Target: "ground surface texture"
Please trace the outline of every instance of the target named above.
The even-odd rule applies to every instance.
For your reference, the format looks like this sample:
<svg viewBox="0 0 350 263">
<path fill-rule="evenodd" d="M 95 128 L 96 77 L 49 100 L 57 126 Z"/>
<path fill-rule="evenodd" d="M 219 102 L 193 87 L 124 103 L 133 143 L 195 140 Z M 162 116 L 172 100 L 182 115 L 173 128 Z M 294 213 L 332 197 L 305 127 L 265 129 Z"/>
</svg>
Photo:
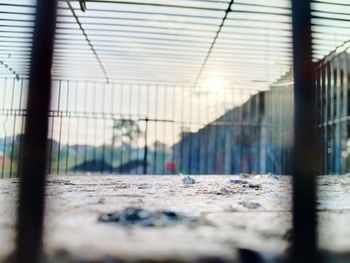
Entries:
<svg viewBox="0 0 350 263">
<path fill-rule="evenodd" d="M 45 249 L 49 262 L 116 262 L 116 260 L 132 262 L 157 262 L 174 260 L 178 262 L 217 262 L 221 260 L 225 262 L 238 262 L 239 248 L 254 250 L 267 257 L 284 254 L 288 250 L 291 236 L 291 178 L 287 176 L 257 175 L 245 176 L 194 176 L 195 184 L 184 184 L 181 176 L 144 176 L 67 175 L 63 176 L 50 176 L 47 181 L 47 200 L 45 238 Z M 320 247 L 325 251 L 345 257 L 350 248 L 350 176 L 324 176 L 319 178 L 319 199 L 318 204 Z M 142 208 L 150 211 L 161 210 L 170 210 L 197 219 L 189 224 L 183 223 L 167 226 L 146 227 L 138 225 L 123 225 L 113 222 L 98 222 L 99 215 L 123 210 L 128 207 Z M 14 226 L 16 194 L 18 185 L 18 179 L 5 179 L 0 181 L 0 261 L 13 250 L 14 236 Z"/>
</svg>

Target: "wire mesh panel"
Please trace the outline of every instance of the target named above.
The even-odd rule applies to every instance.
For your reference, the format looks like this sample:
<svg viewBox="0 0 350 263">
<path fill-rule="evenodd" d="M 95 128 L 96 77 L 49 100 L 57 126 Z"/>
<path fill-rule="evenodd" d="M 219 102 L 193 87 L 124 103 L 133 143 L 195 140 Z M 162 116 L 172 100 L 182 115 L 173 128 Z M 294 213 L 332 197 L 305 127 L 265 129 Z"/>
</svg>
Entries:
<svg viewBox="0 0 350 263">
<path fill-rule="evenodd" d="M 21 135 L 23 132 L 23 128 L 26 105 L 25 104 L 27 84 L 25 80 L 19 80 L 11 78 L 6 78 L 1 80 L 1 85 L 0 83 L 2 101 L 0 118 L 2 125 L 0 140 L 1 146 L 1 165 L 0 177 L 3 178 L 17 176 L 19 161 L 18 157 L 20 153 L 21 143 Z"/>
<path fill-rule="evenodd" d="M 143 174 L 171 174 L 175 173 L 204 174 L 229 174 L 243 172 L 276 172 L 276 149 L 282 149 L 282 141 L 274 144 L 275 137 L 267 138 L 268 133 L 261 135 L 261 127 L 270 127 L 280 125 L 274 120 L 265 119 L 265 92 L 253 94 L 249 91 L 223 88 L 219 90 L 212 90 L 208 87 L 194 89 L 188 86 L 114 83 L 67 81 L 55 81 L 54 86 L 54 98 L 51 112 L 49 173 L 120 173 Z M 275 105 L 276 101 L 270 101 Z"/>
<path fill-rule="evenodd" d="M 322 0 L 318 1 L 313 1 L 312 5 L 314 50 L 314 60 L 317 65 L 317 82 L 316 90 L 318 101 L 318 126 L 322 134 L 322 169 L 324 174 L 343 174 L 348 173 L 349 169 L 348 160 L 349 150 L 347 121 L 349 113 L 348 108 L 349 58 L 349 22 L 350 6 L 347 1 L 331 1 Z"/>
<path fill-rule="evenodd" d="M 86 172 L 119 173 L 204 173 L 277 172 L 288 171 L 275 161 L 290 159 L 283 149 L 284 139 L 277 139 L 281 131 L 270 127 L 282 125 L 278 119 L 287 119 L 272 113 L 274 109 L 265 101 L 280 102 L 280 96 L 269 90 L 275 82 L 291 70 L 291 33 L 290 2 L 286 0 L 276 1 L 231 1 L 227 0 L 197 1 L 175 1 L 152 0 L 146 1 L 88 1 L 86 9 L 82 9 L 78 1 L 59 1 L 59 5 L 52 74 L 55 80 L 52 101 L 48 169 L 50 173 Z M 33 28 L 33 5 L 24 0 L 17 5 L 21 11 L 11 28 L 19 33 L 15 37 L 24 42 L 30 38 L 27 33 Z M 24 46 L 18 56 L 19 62 L 26 64 L 30 47 Z M 16 78 L 25 77 L 28 73 L 27 67 L 21 74 L 12 71 Z M 13 8 L 5 1 L 2 5 L 8 8 Z"/>
<path fill-rule="evenodd" d="M 346 174 L 349 170 L 348 160 L 349 150 L 347 121 L 348 117 L 348 92 L 349 72 L 348 68 L 349 60 L 349 54 L 345 51 L 326 58 L 318 64 L 317 75 L 317 89 L 319 117 L 319 127 L 322 132 L 323 164 L 323 173 L 328 174 Z"/>
<path fill-rule="evenodd" d="M 48 170 L 51 174 L 70 173 L 116 173 L 161 174 L 185 173 L 194 174 L 228 174 L 244 172 L 253 173 L 289 173 L 291 129 L 292 116 L 290 110 L 282 110 L 291 107 L 291 88 L 290 79 L 287 75 L 272 86 L 270 91 L 254 93 L 250 91 L 224 88 L 217 90 L 207 87 L 196 89 L 186 86 L 115 83 L 68 81 L 58 80 L 53 83 L 53 99 L 50 114 L 49 149 Z M 25 93 L 23 86 L 26 80 L 3 79 L 3 92 L 7 92 L 11 84 L 12 93 L 4 94 L 4 103 L 1 116 L 4 123 L 4 133 L 2 141 L 4 157 L 1 165 L 3 177 L 16 176 L 23 122 L 26 113 L 23 104 Z"/>
</svg>

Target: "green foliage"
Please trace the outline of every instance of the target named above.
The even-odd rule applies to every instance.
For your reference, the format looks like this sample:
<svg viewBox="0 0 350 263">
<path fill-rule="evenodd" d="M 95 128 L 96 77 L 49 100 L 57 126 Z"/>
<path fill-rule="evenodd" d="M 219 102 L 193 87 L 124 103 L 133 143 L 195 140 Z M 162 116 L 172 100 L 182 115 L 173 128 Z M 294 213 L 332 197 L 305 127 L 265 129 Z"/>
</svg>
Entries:
<svg viewBox="0 0 350 263">
<path fill-rule="evenodd" d="M 120 141 L 122 143 L 126 140 L 130 143 L 134 140 L 136 140 L 141 137 L 143 133 L 139 126 L 138 122 L 134 120 L 128 119 L 116 119 L 118 120 L 114 120 L 113 127 L 112 146 L 113 144 L 114 146 L 116 141 Z"/>
</svg>

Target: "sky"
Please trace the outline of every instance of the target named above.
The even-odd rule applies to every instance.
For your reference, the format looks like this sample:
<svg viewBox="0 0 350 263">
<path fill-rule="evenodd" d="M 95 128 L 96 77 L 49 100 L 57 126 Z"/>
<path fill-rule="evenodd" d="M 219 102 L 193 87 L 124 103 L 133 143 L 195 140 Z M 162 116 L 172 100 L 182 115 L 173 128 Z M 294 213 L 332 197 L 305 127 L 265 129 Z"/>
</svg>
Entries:
<svg viewBox="0 0 350 263">
<path fill-rule="evenodd" d="M 59 7 L 53 72 L 53 90 L 52 109 L 70 113 L 77 117 L 56 119 L 51 127 L 52 137 L 70 143 L 102 144 L 108 141 L 112 132 L 112 119 L 128 117 L 139 121 L 140 126 L 144 129 L 144 118 L 161 119 L 159 124 L 149 123 L 149 141 L 160 139 L 169 144 L 175 142 L 183 127 L 194 132 L 232 108 L 242 103 L 259 90 L 268 90 L 271 84 L 291 69 L 291 33 L 290 2 L 286 0 L 236 0 L 208 57 L 207 56 L 228 5 L 228 1 L 150 0 L 146 1 L 130 0 L 131 3 L 147 3 L 143 5 L 109 3 L 105 1 L 87 2 L 87 12 L 80 11 L 77 1 L 71 1 L 74 10 L 87 37 L 83 33 L 66 2 L 60 0 Z M 25 108 L 27 82 L 11 80 L 16 74 L 24 78 L 28 76 L 33 19 L 35 11 L 33 0 L 18 0 L 15 7 L 11 0 L 0 0 L 0 62 L 0 76 L 9 78 L 0 80 L 0 108 L 3 112 L 0 116 L 0 137 L 20 131 L 20 117 L 7 116 L 11 108 Z M 313 15 L 314 59 L 320 59 L 349 38 L 350 32 L 349 7 L 347 0 L 320 0 L 312 5 Z M 157 6 L 168 3 L 186 6 L 193 6 L 196 8 L 181 8 Z M 104 120 L 91 120 L 95 115 L 105 115 Z M 101 60 L 106 72 L 102 72 L 97 56 Z M 87 42 L 92 44 L 96 55 Z M 74 82 L 78 79 L 91 81 Z M 82 117 L 90 117 L 88 122 Z M 21 98 L 21 86 L 24 93 Z"/>
</svg>

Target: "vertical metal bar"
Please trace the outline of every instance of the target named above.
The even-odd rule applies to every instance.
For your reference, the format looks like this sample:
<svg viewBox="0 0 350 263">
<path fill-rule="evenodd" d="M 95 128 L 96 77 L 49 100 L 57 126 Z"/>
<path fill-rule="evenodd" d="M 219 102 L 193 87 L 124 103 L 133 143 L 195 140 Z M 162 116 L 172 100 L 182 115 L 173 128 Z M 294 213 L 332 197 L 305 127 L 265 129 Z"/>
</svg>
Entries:
<svg viewBox="0 0 350 263">
<path fill-rule="evenodd" d="M 111 162 L 111 169 L 110 173 L 113 174 L 114 172 L 114 161 L 115 143 L 114 131 L 113 129 L 115 117 L 115 111 L 116 113 L 114 100 L 115 96 L 115 91 L 116 87 L 114 83 L 113 82 L 111 89 L 111 101 L 112 123 L 112 135 L 111 152 L 111 156 L 110 154 Z"/>
<path fill-rule="evenodd" d="M 285 170 L 286 165 L 285 160 L 286 147 L 285 136 L 285 123 L 284 98 L 285 88 L 283 87 L 279 87 L 280 96 L 279 97 L 281 108 L 280 113 L 281 125 L 280 123 L 281 135 L 281 158 L 281 174 L 286 174 L 286 168 Z"/>
<path fill-rule="evenodd" d="M 87 81 L 85 81 L 84 90 L 84 98 L 83 115 L 83 119 L 85 123 L 84 131 L 85 135 L 84 152 L 84 158 L 83 162 L 84 166 L 84 173 L 87 173 L 88 168 L 87 164 L 88 156 L 88 138 L 89 124 L 89 120 L 87 117 L 88 108 L 87 110 L 88 91 L 88 88 L 89 86 Z"/>
<path fill-rule="evenodd" d="M 209 144 L 211 136 L 211 130 L 212 130 L 209 116 L 209 92 L 206 92 L 206 122 L 208 123 L 207 128 L 207 134 L 208 140 L 206 140 L 205 145 L 205 174 L 209 174 L 210 173 L 209 170 L 210 165 L 209 160 L 209 150 L 210 146 Z"/>
<path fill-rule="evenodd" d="M 189 92 L 189 108 L 188 112 L 189 126 L 189 144 L 188 149 L 189 147 L 188 153 L 189 151 L 188 158 L 188 173 L 191 174 L 193 173 L 192 167 L 193 165 L 193 159 L 192 161 L 193 155 L 193 139 L 194 135 L 192 132 L 193 126 L 192 113 L 193 111 L 192 107 L 193 93 L 190 89 Z"/>
<path fill-rule="evenodd" d="M 37 0 L 35 23 L 31 60 L 29 85 L 28 90 L 27 113 L 23 146 L 23 153 L 20 158 L 22 159 L 20 170 L 20 181 L 19 203 L 17 223 L 17 240 L 15 258 L 15 262 L 20 263 L 24 263 L 29 261 L 35 263 L 40 261 L 42 250 L 42 240 L 43 230 L 45 194 L 46 162 L 48 126 L 48 119 L 51 95 L 51 69 L 52 63 L 57 4 L 57 0 Z"/>
<path fill-rule="evenodd" d="M 315 127 L 316 121 L 314 66 L 312 62 L 311 10 L 311 0 L 292 0 L 293 49 L 294 67 L 294 140 L 293 173 L 293 222 L 294 236 L 292 254 L 292 262 L 303 263 L 321 262 L 317 255 L 316 218 L 316 188 L 315 184 L 316 176 L 319 172 L 320 157 L 318 133 Z"/>
<path fill-rule="evenodd" d="M 243 154 L 243 138 L 244 128 L 243 124 L 244 120 L 243 117 L 243 95 L 244 97 L 243 91 L 241 88 L 239 91 L 238 97 L 239 95 L 239 130 L 238 141 L 239 151 L 238 164 L 238 172 L 244 172 L 243 168 L 242 170 L 243 164 L 243 159 L 244 161 Z"/>
<path fill-rule="evenodd" d="M 49 158 L 48 173 L 51 174 L 52 169 L 52 165 L 54 158 L 53 159 L 54 155 L 53 140 L 54 127 L 55 117 L 56 116 L 52 116 L 51 118 L 51 122 L 50 123 L 50 118 L 49 116 L 50 130 L 49 153 Z M 52 85 L 52 91 L 51 91 L 53 94 L 56 89 L 56 85 Z M 56 83 L 56 82 L 57 81 L 53 82 Z"/>
<path fill-rule="evenodd" d="M 231 96 L 232 104 L 231 102 L 232 108 L 232 117 L 230 118 L 230 122 L 231 122 L 229 127 L 231 140 L 231 144 L 229 148 L 230 149 L 229 156 L 229 157 L 231 161 L 230 169 L 230 173 L 233 174 L 237 172 L 237 158 L 233 152 L 234 150 L 237 146 L 237 138 L 236 134 L 237 126 L 236 127 L 237 120 L 236 113 L 237 109 L 236 100 L 236 95 L 237 91 L 233 89 L 231 91 Z"/>
<path fill-rule="evenodd" d="M 332 173 L 335 174 L 337 173 L 337 152 L 336 148 L 337 134 L 337 123 L 335 122 L 336 118 L 336 100 L 335 102 L 336 94 L 336 87 L 334 84 L 335 75 L 334 72 L 335 66 L 332 60 L 329 64 L 331 68 L 330 73 L 330 82 L 329 84 L 331 88 L 331 110 L 332 130 L 332 138 L 331 136 L 332 144 L 331 156 L 332 160 Z"/>
<path fill-rule="evenodd" d="M 140 123 L 141 115 L 141 99 L 142 93 L 141 95 L 142 88 L 140 84 L 138 84 L 137 87 L 137 113 L 138 123 Z M 141 151 L 137 150 L 137 160 L 141 160 L 140 152 Z M 137 149 L 141 149 L 140 142 L 139 138 L 137 141 Z M 139 174 L 143 173 L 143 163 L 142 166 L 142 172 L 141 169 L 138 169 L 137 172 Z"/>
<path fill-rule="evenodd" d="M 222 171 L 219 171 L 219 167 L 218 162 L 219 158 L 218 157 L 218 144 L 220 127 L 220 123 L 217 122 L 216 120 L 217 120 L 219 116 L 218 107 L 218 92 L 215 92 L 215 96 L 214 109 L 215 113 L 214 118 L 214 125 L 213 129 L 214 133 L 213 137 L 214 139 L 214 144 L 213 163 L 213 170 L 214 174 L 218 174 Z"/>
<path fill-rule="evenodd" d="M 128 117 L 131 122 L 133 122 L 132 115 L 132 108 L 133 102 L 132 104 L 133 95 L 132 90 L 134 86 L 133 84 L 129 84 L 128 88 L 129 96 L 128 94 L 129 100 L 129 107 L 128 111 L 129 117 Z M 129 164 L 131 162 L 132 154 L 132 146 L 134 142 L 133 141 L 132 134 L 129 138 L 127 150 L 128 150 L 127 164 Z M 127 172 L 129 175 L 132 169 L 127 169 Z M 138 123 L 137 124 L 138 126 Z M 137 141 L 137 138 L 136 139 Z"/>
<path fill-rule="evenodd" d="M 164 106 L 163 113 L 163 119 L 166 120 L 168 116 L 167 115 L 168 95 L 168 91 L 169 87 L 166 85 L 163 86 L 164 93 L 163 106 Z M 166 150 L 165 148 L 161 149 L 163 150 L 161 156 L 161 163 L 162 165 L 161 170 L 161 174 L 165 175 L 165 160 Z M 168 124 L 166 122 L 164 123 L 163 124 L 162 135 L 163 141 L 166 145 L 167 140 L 166 139 L 166 129 Z"/>
<path fill-rule="evenodd" d="M 66 123 L 68 123 L 67 128 L 67 141 L 66 148 L 67 146 L 66 153 L 66 160 L 65 169 L 65 173 L 68 174 L 68 170 L 70 151 L 70 133 L 71 117 L 70 112 L 71 114 L 71 110 L 69 106 L 70 91 L 70 82 L 71 81 L 67 80 L 67 91 L 66 95 L 67 97 L 66 114 L 67 119 L 68 119 Z"/>
<path fill-rule="evenodd" d="M 261 169 L 260 162 L 260 157 L 261 159 L 260 152 L 261 144 L 259 143 L 260 141 L 260 137 L 259 130 L 262 128 L 260 120 L 260 104 L 261 94 L 259 91 L 256 96 L 255 110 L 254 123 L 253 129 L 254 131 L 254 137 L 256 148 L 256 161 L 255 159 L 256 171 L 258 173 L 260 173 Z"/>
<path fill-rule="evenodd" d="M 252 170 L 252 159 L 251 155 L 252 151 L 252 132 L 251 128 L 252 118 L 252 109 L 251 111 L 252 105 L 252 100 L 254 100 L 254 96 L 250 94 L 248 100 L 246 104 L 246 120 L 244 120 L 244 126 L 245 130 L 244 135 L 244 147 L 247 152 L 247 163 L 246 172 L 250 173 L 254 172 Z"/>
<path fill-rule="evenodd" d="M 17 157 L 18 155 L 17 171 L 17 175 L 19 178 L 20 174 L 20 169 L 22 160 L 21 160 L 20 156 L 22 155 L 23 149 L 22 144 L 23 146 L 23 138 L 22 134 L 24 129 L 24 123 L 23 117 L 25 113 L 24 113 L 21 118 L 21 129 L 19 137 L 18 147 L 17 151 L 18 149 Z M 22 108 L 23 89 L 24 83 L 23 78 L 22 80 L 21 78 L 20 91 L 19 104 L 19 108 L 20 112 L 24 111 Z"/>
<path fill-rule="evenodd" d="M 16 79 L 13 79 L 12 91 L 11 100 L 11 112 L 12 110 L 14 115 L 13 118 L 13 124 L 12 141 L 10 159 L 11 163 L 10 164 L 10 166 L 9 176 L 11 179 L 13 170 L 14 154 L 15 141 L 16 135 L 15 137 L 16 130 L 16 126 L 17 112 L 14 108 L 15 87 Z"/>
<path fill-rule="evenodd" d="M 95 81 L 92 88 L 93 92 L 93 96 L 92 101 L 93 99 L 92 105 L 93 131 L 94 135 L 93 142 L 93 167 L 91 172 L 97 172 L 98 170 L 96 166 L 97 166 L 96 158 L 97 140 L 97 130 L 99 126 L 97 122 L 96 111 L 96 93 L 97 85 Z M 87 131 L 86 131 L 87 133 L 89 132 Z"/>
<path fill-rule="evenodd" d="M 333 68 L 332 72 L 333 72 L 332 86 L 334 86 L 334 93 L 333 97 L 334 105 L 334 123 L 335 129 L 334 144 L 335 166 L 335 170 L 336 174 L 340 174 L 341 153 L 341 149 L 340 147 L 341 143 L 340 134 L 340 98 L 340 89 L 338 71 L 339 73 L 339 65 L 338 63 L 339 61 L 337 57 L 332 60 Z"/>
<path fill-rule="evenodd" d="M 59 119 L 59 134 L 57 154 L 57 162 L 56 171 L 58 175 L 60 172 L 60 168 L 61 150 L 62 133 L 62 129 L 63 113 L 61 107 L 61 100 L 62 94 L 61 96 L 62 90 L 62 82 L 63 81 L 59 80 L 58 93 L 58 99 L 57 112 Z M 53 138 L 52 139 L 53 141 Z"/>
<path fill-rule="evenodd" d="M 154 134 L 155 138 L 154 143 L 153 162 L 154 167 L 153 168 L 153 172 L 154 174 L 158 174 L 158 169 L 157 165 L 158 161 L 158 151 L 157 146 L 159 141 L 158 138 L 158 121 L 157 119 L 159 118 L 158 114 L 159 96 L 159 86 L 158 83 L 155 87 L 155 103 L 154 101 L 155 106 L 155 110 L 154 125 Z"/>
<path fill-rule="evenodd" d="M 184 109 L 185 91 L 185 90 L 184 86 L 181 86 L 181 122 L 180 120 L 181 125 L 181 129 L 180 148 L 180 172 L 183 173 L 184 173 L 184 158 L 185 160 L 184 151 L 184 146 L 186 138 L 186 137 L 184 133 L 184 113 L 185 115 Z"/>
<path fill-rule="evenodd" d="M 103 84 L 102 89 L 103 89 L 102 94 L 102 109 L 103 121 L 103 138 L 102 153 L 102 157 L 101 155 L 102 160 L 103 160 L 101 169 L 101 173 L 104 174 L 105 170 L 106 158 L 105 159 L 106 143 L 106 112 L 105 108 L 106 102 L 106 97 L 105 92 L 106 94 L 106 88 L 109 87 L 108 84 Z"/>
<path fill-rule="evenodd" d="M 176 126 L 178 122 L 177 123 L 176 105 L 176 93 L 177 95 L 176 89 L 177 89 L 173 84 L 172 86 L 172 121 L 173 119 L 172 127 L 172 131 L 173 143 L 174 147 L 173 148 L 172 159 L 175 163 L 175 166 L 172 172 L 172 173 L 176 173 L 176 172 L 178 169 L 178 165 L 177 160 L 179 159 L 175 158 L 178 156 L 178 148 L 179 147 L 175 146 L 177 140 L 177 136 L 175 132 Z"/>
<path fill-rule="evenodd" d="M 120 112 L 121 120 L 124 121 L 125 121 L 124 113 L 123 109 L 124 103 L 123 105 L 124 100 L 123 95 L 124 97 L 123 89 L 124 87 L 122 82 L 119 86 L 120 88 Z M 121 146 L 119 147 L 120 151 L 120 161 L 119 166 L 121 167 L 123 167 L 124 157 L 123 159 L 124 153 L 124 146 L 125 148 L 124 141 L 124 137 L 122 134 L 120 138 Z M 124 172 L 123 168 L 121 168 L 119 172 L 117 173 L 123 174 Z"/>
<path fill-rule="evenodd" d="M 279 108 L 277 115 L 278 113 L 277 119 L 278 117 L 278 133 L 279 135 L 278 142 L 280 150 L 279 151 L 279 174 L 283 174 L 283 154 L 285 147 L 283 143 L 283 117 L 282 113 L 283 109 L 282 100 L 282 89 L 283 88 L 279 87 L 277 89 L 277 96 L 278 110 Z"/>
<path fill-rule="evenodd" d="M 327 117 L 327 95 L 326 74 L 326 70 L 324 65 L 323 62 L 321 68 L 322 88 L 323 105 L 322 110 L 322 143 L 321 147 L 322 151 L 322 174 L 326 173 L 327 169 L 327 154 L 328 150 L 327 143 L 327 121 L 326 123 Z"/>
<path fill-rule="evenodd" d="M 344 116 L 348 116 L 349 112 L 350 102 L 350 97 L 349 99 L 350 93 L 349 89 L 350 87 L 350 78 L 349 69 L 350 71 L 349 62 L 347 58 L 344 62 L 344 72 L 345 70 L 344 77 L 344 87 L 345 91 L 344 112 Z M 350 135 L 349 130 L 349 122 L 350 121 L 346 120 L 344 126 L 345 124 L 345 129 L 344 134 L 347 143 L 347 141 Z M 349 167 L 348 162 L 345 167 L 346 171 L 350 168 Z"/>
<path fill-rule="evenodd" d="M 144 151 L 143 170 L 143 174 L 147 174 L 148 172 L 148 129 L 149 113 L 150 95 L 150 88 L 149 84 L 147 84 L 146 89 L 146 112 L 145 125 L 144 144 Z"/>
<path fill-rule="evenodd" d="M 218 117 L 221 124 L 219 130 L 219 147 L 220 161 L 219 159 L 220 165 L 220 173 L 222 174 L 226 174 L 226 165 L 227 161 L 226 157 L 227 139 L 227 131 L 228 129 L 227 122 L 226 105 L 227 104 L 226 99 L 226 87 L 223 87 L 221 92 L 222 92 L 223 96 L 223 101 L 219 103 L 221 104 L 219 105 L 223 104 L 222 110 L 222 114 L 221 111 Z"/>
<path fill-rule="evenodd" d="M 80 125 L 80 116 L 79 113 L 76 117 L 76 135 L 75 142 L 76 140 L 75 149 L 75 156 L 74 173 L 78 172 L 77 171 L 78 160 L 80 153 L 80 149 L 78 141 L 79 141 Z M 75 83 L 75 100 L 74 105 L 75 111 L 77 114 L 79 110 L 80 113 L 80 109 L 78 107 L 78 98 L 79 94 L 78 91 L 79 84 L 77 80 Z"/>
<path fill-rule="evenodd" d="M 283 127 L 283 113 L 282 94 L 283 90 L 282 87 L 277 87 L 277 91 L 278 111 L 278 131 L 279 135 L 278 142 L 280 150 L 279 165 L 279 174 L 284 174 L 284 157 L 283 159 L 285 147 L 283 139 L 284 136 L 283 135 L 284 132 Z"/>
<path fill-rule="evenodd" d="M 2 147 L 4 151 L 4 157 L 2 159 L 1 174 L 1 178 L 4 178 L 5 176 L 5 165 L 6 147 L 6 142 L 7 138 L 6 129 L 6 121 L 7 117 L 6 114 L 4 114 L 5 120 L 3 125 L 4 127 L 5 133 L 3 145 Z M 6 98 L 7 80 L 7 78 L 5 78 L 4 85 L 3 99 L 2 108 L 4 111 L 5 113 L 6 104 L 5 105 Z"/>
<path fill-rule="evenodd" d="M 271 96 L 271 105 L 273 105 L 273 107 L 271 107 L 272 114 L 271 118 L 272 124 L 272 129 L 271 127 L 272 133 L 271 137 L 272 135 L 271 141 L 273 142 L 277 142 L 278 131 L 278 127 L 277 110 L 275 106 L 276 105 L 278 105 L 277 100 L 277 89 L 273 89 Z M 278 167 L 279 163 L 278 159 L 279 155 L 278 146 L 276 143 L 275 146 L 273 148 L 272 157 L 273 155 L 272 166 L 272 172 L 278 174 Z"/>
<path fill-rule="evenodd" d="M 201 136 L 201 122 L 202 122 L 201 118 L 201 114 L 200 101 L 202 100 L 197 97 L 197 111 L 198 117 L 197 122 L 198 128 L 197 137 L 196 141 L 197 139 L 196 145 L 197 143 L 197 148 L 196 152 L 197 158 L 196 172 L 197 174 L 201 174 L 201 161 L 202 163 L 201 156 L 201 144 L 200 140 Z"/>
<path fill-rule="evenodd" d="M 327 139 L 326 137 L 327 147 L 327 163 L 326 161 L 327 167 L 327 173 L 331 173 L 333 172 L 332 157 L 331 159 L 332 154 L 330 150 L 333 150 L 331 145 L 332 141 L 331 139 L 332 137 L 332 131 L 333 131 L 332 127 L 333 123 L 328 121 L 332 121 L 332 109 L 331 105 L 332 105 L 331 99 L 332 93 L 332 88 L 330 84 L 330 76 L 331 76 L 329 63 L 327 63 L 326 66 L 326 89 L 327 99 L 326 103 L 327 107 L 326 126 L 327 132 L 326 130 Z"/>
<path fill-rule="evenodd" d="M 145 143 L 144 150 L 143 169 L 143 174 L 146 175 L 147 173 L 147 169 L 148 165 L 147 160 L 148 162 L 148 147 L 147 145 L 148 141 L 147 143 L 148 131 L 148 122 L 149 120 L 147 116 L 145 119 L 145 128 L 144 139 Z"/>
<path fill-rule="evenodd" d="M 346 97 L 346 90 L 344 86 L 344 72 L 346 69 L 344 61 L 345 59 L 344 57 L 343 59 L 344 53 L 340 55 L 339 60 L 339 75 L 340 81 L 339 79 L 340 91 L 340 101 L 339 99 L 340 107 L 340 138 L 341 160 L 341 173 L 344 174 L 346 173 L 346 159 L 343 154 L 346 149 L 346 143 L 347 139 L 346 132 L 346 120 L 345 122 L 346 114 L 345 109 L 347 104 Z M 318 97 L 318 103 L 319 101 L 319 95 Z"/>
<path fill-rule="evenodd" d="M 54 117 L 51 117 L 51 123 L 49 120 L 50 126 L 50 132 L 48 133 L 51 133 L 49 143 L 49 151 L 48 149 L 49 154 L 48 163 L 49 163 L 48 168 L 48 173 L 51 174 L 53 159 L 54 154 L 53 143 L 53 135 L 54 121 Z M 50 116 L 49 119 L 50 121 Z"/>
</svg>

